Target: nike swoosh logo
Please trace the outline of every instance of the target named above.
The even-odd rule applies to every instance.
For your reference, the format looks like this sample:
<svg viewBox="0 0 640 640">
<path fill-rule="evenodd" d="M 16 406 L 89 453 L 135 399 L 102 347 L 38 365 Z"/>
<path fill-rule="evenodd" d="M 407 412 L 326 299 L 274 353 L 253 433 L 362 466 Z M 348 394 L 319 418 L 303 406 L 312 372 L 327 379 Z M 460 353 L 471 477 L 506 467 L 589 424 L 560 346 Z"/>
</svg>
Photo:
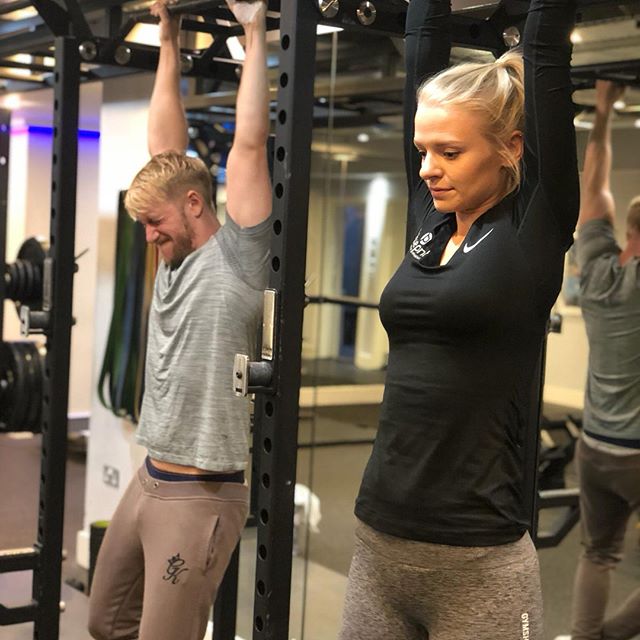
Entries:
<svg viewBox="0 0 640 640">
<path fill-rule="evenodd" d="M 474 243 L 475 244 L 470 245 L 466 242 L 463 248 L 463 252 L 466 254 L 472 250 L 492 233 L 493 229 L 492 227 L 487 233 Z"/>
</svg>

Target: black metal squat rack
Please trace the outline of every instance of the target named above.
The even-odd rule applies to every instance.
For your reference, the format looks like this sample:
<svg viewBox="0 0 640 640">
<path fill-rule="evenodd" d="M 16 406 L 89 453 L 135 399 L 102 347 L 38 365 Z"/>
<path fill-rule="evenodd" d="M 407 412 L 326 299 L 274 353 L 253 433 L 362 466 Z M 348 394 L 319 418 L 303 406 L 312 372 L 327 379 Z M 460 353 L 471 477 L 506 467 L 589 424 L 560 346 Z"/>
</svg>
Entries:
<svg viewBox="0 0 640 640">
<path fill-rule="evenodd" d="M 65 483 L 70 344 L 72 321 L 72 295 L 75 264 L 74 257 L 79 79 L 79 59 L 76 39 L 59 34 L 56 38 L 56 62 L 54 74 L 54 118 L 49 253 L 44 266 L 43 310 L 32 311 L 24 305 L 20 311 L 25 332 L 45 334 L 47 351 L 44 361 L 41 422 L 42 444 L 39 509 L 37 541 L 32 548 L 2 551 L 0 555 L 0 572 L 33 571 L 32 601 L 27 605 L 10 608 L 0 605 L 0 625 L 34 621 L 34 639 L 53 640 L 58 638 L 61 579 L 62 541 Z M 3 216 L 6 224 L 6 176 L 3 175 Z M 9 127 L 0 134 L 3 145 L 8 152 Z M 5 223 L 1 234 L 5 235 Z M 4 253 L 4 237 L 1 244 Z"/>
</svg>

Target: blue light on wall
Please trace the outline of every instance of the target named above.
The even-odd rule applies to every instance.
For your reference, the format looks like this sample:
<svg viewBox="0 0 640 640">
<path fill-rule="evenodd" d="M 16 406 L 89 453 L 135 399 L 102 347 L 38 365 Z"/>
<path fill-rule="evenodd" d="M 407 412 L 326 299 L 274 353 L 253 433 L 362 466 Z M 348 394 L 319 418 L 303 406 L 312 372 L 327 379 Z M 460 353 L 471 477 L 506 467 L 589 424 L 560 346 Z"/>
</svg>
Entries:
<svg viewBox="0 0 640 640">
<path fill-rule="evenodd" d="M 45 135 L 53 135 L 53 127 L 43 126 L 30 125 L 26 128 L 29 133 Z M 86 130 L 78 129 L 78 138 L 99 139 L 100 137 L 100 131 Z"/>
</svg>

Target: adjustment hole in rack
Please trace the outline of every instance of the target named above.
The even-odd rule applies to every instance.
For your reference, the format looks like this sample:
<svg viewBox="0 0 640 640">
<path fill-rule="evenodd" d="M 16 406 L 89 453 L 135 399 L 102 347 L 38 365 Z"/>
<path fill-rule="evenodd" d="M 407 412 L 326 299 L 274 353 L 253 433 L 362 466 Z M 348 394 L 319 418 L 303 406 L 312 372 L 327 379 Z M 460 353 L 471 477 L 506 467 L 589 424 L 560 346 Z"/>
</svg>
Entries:
<svg viewBox="0 0 640 640">
<path fill-rule="evenodd" d="M 290 44 L 290 37 L 286 34 L 282 36 L 281 41 L 281 45 L 283 50 L 287 50 L 289 48 Z"/>
<path fill-rule="evenodd" d="M 264 488 L 268 489 L 270 486 L 270 477 L 268 473 L 264 473 L 262 476 L 262 484 Z"/>
<path fill-rule="evenodd" d="M 263 444 L 265 453 L 270 453 L 272 448 L 272 442 L 270 438 L 265 438 Z"/>
<path fill-rule="evenodd" d="M 261 523 L 266 525 L 269 521 L 269 513 L 266 509 L 262 509 L 260 513 L 260 519 Z"/>
<path fill-rule="evenodd" d="M 275 220 L 273 224 L 273 230 L 276 235 L 280 235 L 282 231 L 282 224 L 280 220 Z"/>
<path fill-rule="evenodd" d="M 280 265 L 280 261 L 278 257 L 274 255 L 271 262 L 273 271 L 275 272 L 279 271 Z"/>
<path fill-rule="evenodd" d="M 258 549 L 258 555 L 260 559 L 265 560 L 266 560 L 267 556 L 268 556 L 267 547 L 264 545 L 260 545 Z"/>
</svg>

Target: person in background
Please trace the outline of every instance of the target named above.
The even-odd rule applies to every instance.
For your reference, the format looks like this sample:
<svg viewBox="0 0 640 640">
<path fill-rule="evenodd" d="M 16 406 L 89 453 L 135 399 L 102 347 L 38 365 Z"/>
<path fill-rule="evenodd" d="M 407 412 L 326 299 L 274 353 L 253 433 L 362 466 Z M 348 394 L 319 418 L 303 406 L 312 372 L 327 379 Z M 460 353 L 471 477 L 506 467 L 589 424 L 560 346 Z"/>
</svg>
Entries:
<svg viewBox="0 0 640 640">
<path fill-rule="evenodd" d="M 626 640 L 640 634 L 640 586 L 616 609 L 605 618 L 612 572 L 621 559 L 625 535 L 630 518 L 640 507 L 640 197 L 634 198 L 629 206 L 626 219 L 626 243 L 622 249 L 615 240 L 615 204 L 610 185 L 612 159 L 611 136 L 611 120 L 614 103 L 622 97 L 624 88 L 609 81 L 596 82 L 596 105 L 594 126 L 590 133 L 585 154 L 576 250 L 580 275 L 580 302 L 589 344 L 588 374 L 584 400 L 583 433 L 578 443 L 576 456 L 580 489 L 580 506 L 583 549 L 575 577 L 572 608 L 572 640 Z"/>
</svg>

